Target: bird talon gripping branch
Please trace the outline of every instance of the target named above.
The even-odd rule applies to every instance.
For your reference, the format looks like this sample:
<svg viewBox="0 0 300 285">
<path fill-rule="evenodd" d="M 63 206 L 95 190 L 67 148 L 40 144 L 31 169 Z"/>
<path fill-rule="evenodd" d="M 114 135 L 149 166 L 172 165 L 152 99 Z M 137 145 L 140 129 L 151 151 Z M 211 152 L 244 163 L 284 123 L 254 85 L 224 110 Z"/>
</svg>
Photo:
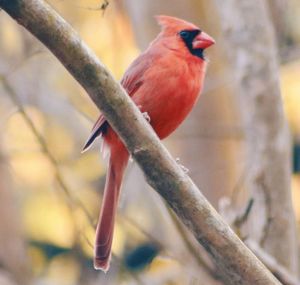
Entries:
<svg viewBox="0 0 300 285">
<path fill-rule="evenodd" d="M 149 112 L 143 112 L 142 114 L 143 116 L 147 121 L 148 122 L 150 123 L 151 121 L 151 119 L 148 113 Z"/>
<path fill-rule="evenodd" d="M 183 20 L 167 16 L 158 16 L 157 20 L 163 29 L 146 51 L 141 54 L 130 66 L 122 78 L 121 83 L 134 102 L 142 110 L 144 116 L 151 125 L 160 139 L 164 139 L 176 129 L 189 113 L 197 100 L 202 87 L 207 63 L 204 56 L 204 50 L 214 44 L 214 40 L 196 26 Z M 95 268 L 107 271 L 109 267 L 116 211 L 123 175 L 129 159 L 129 154 L 125 146 L 110 126 L 102 114 L 94 125 L 92 132 L 83 150 L 88 148 L 97 136 L 102 136 L 105 144 L 109 150 L 110 156 L 107 178 L 104 193 L 102 206 L 96 232 L 95 251 Z M 187 168 L 180 166 L 187 172 Z"/>
</svg>

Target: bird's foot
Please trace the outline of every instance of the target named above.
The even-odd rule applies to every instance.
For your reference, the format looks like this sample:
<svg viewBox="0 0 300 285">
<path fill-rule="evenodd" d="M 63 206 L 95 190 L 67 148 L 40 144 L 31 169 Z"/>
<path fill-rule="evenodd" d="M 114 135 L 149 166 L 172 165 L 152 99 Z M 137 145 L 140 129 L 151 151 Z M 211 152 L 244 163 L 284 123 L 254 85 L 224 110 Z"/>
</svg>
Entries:
<svg viewBox="0 0 300 285">
<path fill-rule="evenodd" d="M 147 121 L 148 122 L 150 123 L 151 119 L 148 113 L 147 112 L 143 112 L 142 114 Z"/>
<path fill-rule="evenodd" d="M 141 111 L 143 116 L 147 121 L 148 122 L 150 123 L 151 119 L 148 113 L 149 112 L 142 112 L 142 105 L 137 105 L 137 106 L 140 110 Z"/>
<path fill-rule="evenodd" d="M 188 173 L 189 171 L 189 169 L 185 167 L 185 166 L 180 163 L 180 158 L 177 157 L 176 160 L 177 164 L 181 167 L 184 173 Z"/>
</svg>

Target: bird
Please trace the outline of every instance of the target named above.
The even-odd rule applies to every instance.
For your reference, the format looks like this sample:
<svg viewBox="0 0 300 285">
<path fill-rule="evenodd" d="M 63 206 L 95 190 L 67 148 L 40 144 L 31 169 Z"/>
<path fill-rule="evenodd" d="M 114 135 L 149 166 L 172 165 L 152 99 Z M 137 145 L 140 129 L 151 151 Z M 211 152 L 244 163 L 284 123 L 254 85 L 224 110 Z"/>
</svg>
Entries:
<svg viewBox="0 0 300 285">
<path fill-rule="evenodd" d="M 147 114 L 150 124 L 160 139 L 164 139 L 178 127 L 191 111 L 197 100 L 202 90 L 207 66 L 207 61 L 204 54 L 205 49 L 215 44 L 215 40 L 195 25 L 187 21 L 172 16 L 160 15 L 155 17 L 162 30 L 150 44 L 148 48 L 133 61 L 121 79 L 121 84 L 136 105 L 140 108 L 141 112 Z M 97 226 L 94 250 L 94 268 L 107 272 L 110 264 L 115 218 L 122 180 L 130 155 L 128 151 L 116 132 L 111 127 L 105 116 L 101 114 L 93 127 L 90 135 L 83 148 L 83 152 L 87 150 L 98 136 L 102 138 L 104 147 L 108 150 L 109 156 L 107 173 L 101 209 Z"/>
</svg>

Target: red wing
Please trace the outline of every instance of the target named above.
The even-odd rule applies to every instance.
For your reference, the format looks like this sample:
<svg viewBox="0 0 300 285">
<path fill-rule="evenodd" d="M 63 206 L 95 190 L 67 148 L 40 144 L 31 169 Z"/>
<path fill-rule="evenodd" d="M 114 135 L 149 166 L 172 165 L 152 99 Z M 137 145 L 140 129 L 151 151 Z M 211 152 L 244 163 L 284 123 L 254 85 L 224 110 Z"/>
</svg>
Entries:
<svg viewBox="0 0 300 285">
<path fill-rule="evenodd" d="M 85 152 L 91 145 L 97 137 L 101 135 L 101 133 L 103 133 L 107 127 L 107 122 L 104 116 L 101 114 L 95 123 L 92 129 L 91 133 L 86 142 L 82 150 L 82 152 Z"/>
<path fill-rule="evenodd" d="M 148 54 L 145 53 L 141 55 L 133 62 L 125 73 L 121 81 L 121 84 L 124 88 L 131 98 L 136 92 L 143 84 L 143 78 L 145 73 L 151 65 L 152 61 L 152 57 Z M 108 123 L 103 115 L 101 114 L 96 122 L 93 127 L 90 135 L 83 148 L 82 152 L 86 151 L 91 145 L 97 137 L 104 133 L 107 127 L 108 127 Z"/>
<path fill-rule="evenodd" d="M 145 53 L 140 56 L 131 64 L 121 80 L 121 84 L 124 88 L 130 97 L 132 97 L 138 89 L 143 83 L 144 75 L 151 65 L 152 61 L 152 57 L 148 54 Z"/>
</svg>

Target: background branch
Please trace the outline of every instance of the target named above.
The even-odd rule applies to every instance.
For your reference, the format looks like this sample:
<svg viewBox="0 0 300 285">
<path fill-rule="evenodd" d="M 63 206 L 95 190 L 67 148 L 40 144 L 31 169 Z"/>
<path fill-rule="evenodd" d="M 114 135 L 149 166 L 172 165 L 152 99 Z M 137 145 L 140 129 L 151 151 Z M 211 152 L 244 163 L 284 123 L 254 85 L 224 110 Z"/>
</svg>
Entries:
<svg viewBox="0 0 300 285">
<path fill-rule="evenodd" d="M 276 259 L 263 250 L 257 243 L 250 239 L 246 241 L 247 246 L 256 254 L 256 255 L 269 269 L 284 285 L 300 285 L 300 282 L 293 276 L 287 270 L 287 269 L 280 265 L 276 260 Z"/>
<path fill-rule="evenodd" d="M 0 0 L 0 5 L 3 9 L 47 46 L 88 93 L 91 98 L 106 117 L 125 143 L 127 147 L 144 172 L 149 183 L 163 197 L 209 253 L 218 267 L 224 275 L 225 283 L 230 284 L 280 284 L 275 278 L 238 238 L 212 207 L 190 179 L 176 163 L 162 145 L 150 126 L 144 119 L 136 107 L 121 87 L 78 36 L 74 30 L 47 4 L 39 0 Z"/>
<path fill-rule="evenodd" d="M 231 74 L 235 89 L 235 94 L 240 105 L 241 115 L 245 128 L 247 165 L 250 165 L 245 178 L 245 186 L 249 192 L 249 196 L 254 199 L 253 208 L 243 230 L 243 235 L 249 236 L 258 243 L 282 265 L 296 276 L 299 270 L 297 236 L 296 238 L 296 226 L 291 194 L 291 169 L 290 136 L 284 113 L 279 80 L 278 52 L 276 42 L 275 31 L 273 27 L 268 3 L 272 2 L 274 8 L 284 5 L 285 0 L 267 1 L 256 1 L 238 0 L 222 1 L 216 0 L 222 23 L 224 45 L 233 70 L 227 72 Z M 234 21 L 239 18 L 239 25 Z"/>
</svg>

